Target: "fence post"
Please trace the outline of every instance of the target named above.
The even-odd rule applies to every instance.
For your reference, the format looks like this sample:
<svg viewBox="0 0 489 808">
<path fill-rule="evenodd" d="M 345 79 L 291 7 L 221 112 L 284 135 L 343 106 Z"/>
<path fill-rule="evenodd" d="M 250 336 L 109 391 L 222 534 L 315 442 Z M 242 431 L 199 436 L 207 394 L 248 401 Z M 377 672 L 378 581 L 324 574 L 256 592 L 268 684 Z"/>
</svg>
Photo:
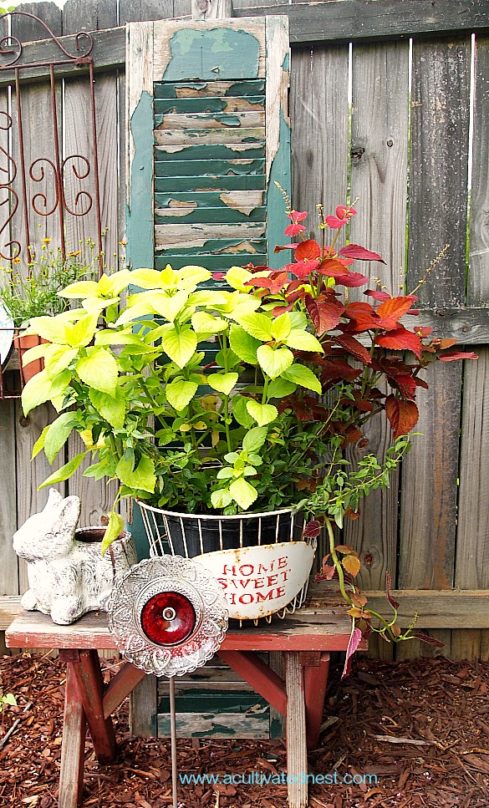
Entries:
<svg viewBox="0 0 489 808">
<path fill-rule="evenodd" d="M 192 0 L 192 19 L 198 21 L 228 18 L 233 16 L 233 0 Z"/>
</svg>

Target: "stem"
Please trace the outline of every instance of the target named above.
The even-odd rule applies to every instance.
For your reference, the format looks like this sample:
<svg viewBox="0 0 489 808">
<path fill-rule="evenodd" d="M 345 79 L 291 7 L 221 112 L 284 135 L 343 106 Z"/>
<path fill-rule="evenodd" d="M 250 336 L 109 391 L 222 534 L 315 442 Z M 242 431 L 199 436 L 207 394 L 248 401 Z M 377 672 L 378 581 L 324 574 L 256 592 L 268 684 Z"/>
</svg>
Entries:
<svg viewBox="0 0 489 808">
<path fill-rule="evenodd" d="M 331 522 L 329 518 L 325 516 L 325 523 L 329 539 L 329 546 L 331 557 L 338 574 L 339 585 L 341 594 L 346 603 L 350 605 L 352 604 L 352 600 L 346 591 L 343 568 L 339 559 L 338 558 L 335 547 L 335 541 L 334 534 Z"/>
</svg>

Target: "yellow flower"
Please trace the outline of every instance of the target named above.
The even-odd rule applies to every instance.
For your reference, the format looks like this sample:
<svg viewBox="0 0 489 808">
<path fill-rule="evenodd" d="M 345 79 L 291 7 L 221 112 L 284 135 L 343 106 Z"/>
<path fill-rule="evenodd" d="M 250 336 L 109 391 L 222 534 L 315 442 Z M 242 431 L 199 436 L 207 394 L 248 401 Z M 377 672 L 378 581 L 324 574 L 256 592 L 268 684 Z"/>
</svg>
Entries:
<svg viewBox="0 0 489 808">
<path fill-rule="evenodd" d="M 21 262 L 21 260 L 18 256 L 13 258 L 13 263 L 16 264 L 20 264 Z"/>
<path fill-rule="evenodd" d="M 52 237 L 44 237 L 42 240 L 43 244 L 50 244 L 52 239 L 50 238 Z"/>
<path fill-rule="evenodd" d="M 80 249 L 75 251 L 72 251 L 68 253 L 69 257 L 76 257 L 80 255 L 81 253 Z"/>
</svg>

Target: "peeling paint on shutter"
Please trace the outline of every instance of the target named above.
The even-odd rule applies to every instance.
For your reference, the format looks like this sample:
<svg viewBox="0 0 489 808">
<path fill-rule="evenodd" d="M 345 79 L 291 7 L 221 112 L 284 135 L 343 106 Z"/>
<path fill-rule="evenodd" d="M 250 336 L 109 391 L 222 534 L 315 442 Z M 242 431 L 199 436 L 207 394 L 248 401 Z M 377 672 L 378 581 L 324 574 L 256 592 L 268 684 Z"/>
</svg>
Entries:
<svg viewBox="0 0 489 808">
<path fill-rule="evenodd" d="M 282 242 L 286 219 L 284 199 L 276 181 L 290 197 L 290 133 L 288 115 L 289 59 L 288 18 L 275 16 L 255 19 L 202 22 L 172 21 L 134 23 L 127 26 L 126 84 L 129 127 L 127 157 L 127 255 L 130 266 L 162 268 L 169 262 L 175 269 L 196 262 L 217 273 L 247 263 L 281 266 L 283 256 L 272 253 L 275 245 Z M 179 735 L 199 737 L 276 737 L 281 734 L 281 718 L 242 682 L 213 662 L 178 686 Z M 147 734 L 168 735 L 168 725 L 165 681 L 148 680 L 132 697 L 133 723 Z"/>
<path fill-rule="evenodd" d="M 289 50 L 287 18 L 276 16 L 243 21 L 233 20 L 205 22 L 169 21 L 129 24 L 128 29 L 127 68 L 129 136 L 128 157 L 127 254 L 132 267 L 150 266 L 161 270 L 168 262 L 175 268 L 197 262 L 212 271 L 223 271 L 235 264 L 276 264 L 281 260 L 272 251 L 281 238 L 286 221 L 284 200 L 276 182 L 290 195 L 290 133 L 288 117 Z"/>
</svg>

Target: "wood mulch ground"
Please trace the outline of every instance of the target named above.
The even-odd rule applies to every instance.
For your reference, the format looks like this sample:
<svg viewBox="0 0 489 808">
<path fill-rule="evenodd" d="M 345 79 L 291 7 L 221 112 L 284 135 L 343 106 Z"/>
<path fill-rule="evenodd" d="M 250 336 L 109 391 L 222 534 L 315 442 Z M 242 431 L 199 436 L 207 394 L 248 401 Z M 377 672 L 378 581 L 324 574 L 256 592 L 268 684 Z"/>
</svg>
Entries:
<svg viewBox="0 0 489 808">
<path fill-rule="evenodd" d="M 377 783 L 312 785 L 310 808 L 414 808 L 429 806 L 436 808 L 489 808 L 489 663 L 450 662 L 441 658 L 391 663 L 358 658 L 352 676 L 340 685 L 334 678 L 330 691 L 320 747 L 310 755 L 312 772 L 343 776 L 374 775 Z M 0 806 L 48 808 L 56 805 L 60 757 L 64 669 L 57 658 L 23 655 L 0 658 L 0 691 L 15 693 L 19 706 L 6 708 L 0 716 Z M 116 730 L 121 746 L 118 764 L 100 768 L 88 743 L 83 807 L 160 808 L 171 804 L 169 742 L 129 737 L 126 705 L 119 710 Z M 179 741 L 179 764 L 181 773 L 250 773 L 257 771 L 277 777 L 286 768 L 284 748 L 281 742 L 201 741 L 199 750 L 189 741 Z M 282 785 L 220 785 L 180 786 L 181 808 L 286 808 L 286 786 Z M 107 679 L 115 668 L 107 661 Z M 6 736 L 15 723 L 15 731 Z"/>
</svg>

